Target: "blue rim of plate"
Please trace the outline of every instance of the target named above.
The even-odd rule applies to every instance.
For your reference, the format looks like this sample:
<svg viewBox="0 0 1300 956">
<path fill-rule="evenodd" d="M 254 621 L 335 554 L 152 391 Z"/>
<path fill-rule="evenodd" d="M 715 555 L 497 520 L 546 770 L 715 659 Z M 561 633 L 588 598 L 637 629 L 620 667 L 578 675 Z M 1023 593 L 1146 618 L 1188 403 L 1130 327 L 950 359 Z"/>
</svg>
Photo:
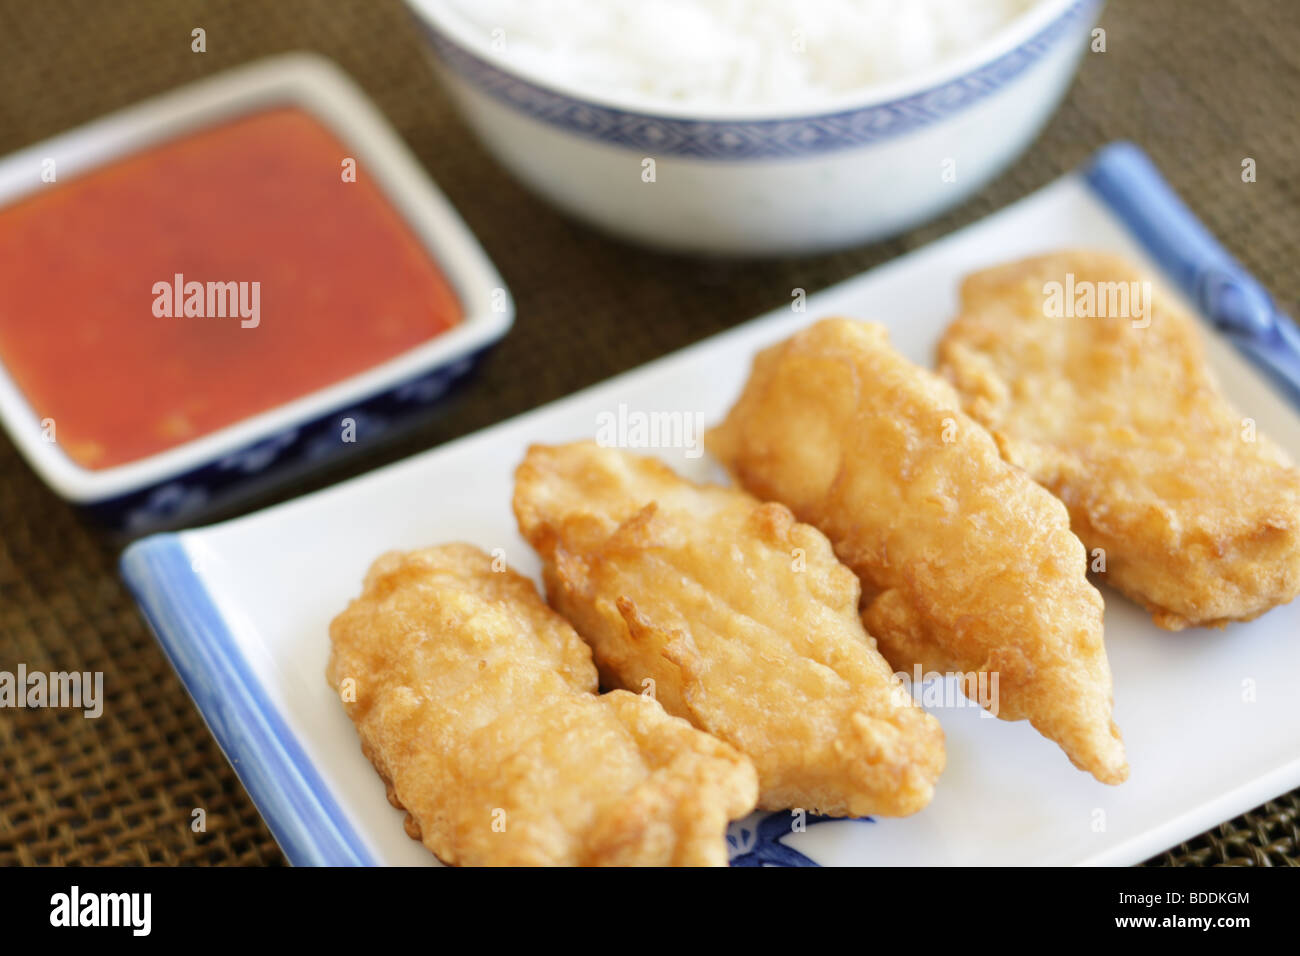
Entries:
<svg viewBox="0 0 1300 956">
<path fill-rule="evenodd" d="M 352 826 L 278 710 L 274 707 L 240 651 L 234 637 L 186 553 L 178 534 L 153 535 L 126 548 L 119 567 L 146 619 L 210 729 L 290 862 L 295 865 L 373 866 L 378 863 Z"/>
<path fill-rule="evenodd" d="M 415 9 L 411 12 L 441 61 L 477 89 L 532 118 L 585 138 L 654 155 L 672 155 L 703 160 L 793 159 L 879 143 L 914 131 L 962 111 L 998 92 L 1039 62 L 1047 52 L 1072 33 L 1084 17 L 1093 22 L 1103 0 L 1078 0 L 1018 47 L 946 83 L 888 102 L 808 117 L 743 120 L 685 119 L 598 105 L 556 91 L 499 68 L 456 42 Z"/>
<path fill-rule="evenodd" d="M 159 534 L 132 544 L 121 557 L 120 571 L 146 619 L 214 735 L 290 862 L 296 865 L 376 865 L 376 861 L 254 675 L 176 534 Z M 1120 142 L 1102 149 L 1080 173 L 1096 194 L 1115 213 L 1174 282 L 1198 305 L 1203 315 L 1300 408 L 1300 332 L 1276 308 L 1265 289 L 1226 252 L 1169 187 L 1146 155 L 1136 145 Z M 800 854 L 788 854 L 784 865 L 818 865 Z M 767 853 L 762 862 L 777 863 L 781 853 Z"/>
</svg>

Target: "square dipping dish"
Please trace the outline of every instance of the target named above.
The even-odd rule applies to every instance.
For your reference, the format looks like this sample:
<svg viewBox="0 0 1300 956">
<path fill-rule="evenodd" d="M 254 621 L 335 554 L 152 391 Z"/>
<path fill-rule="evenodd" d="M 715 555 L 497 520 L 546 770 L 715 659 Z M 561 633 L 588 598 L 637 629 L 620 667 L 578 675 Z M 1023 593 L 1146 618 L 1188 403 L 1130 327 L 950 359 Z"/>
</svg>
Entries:
<svg viewBox="0 0 1300 956">
<path fill-rule="evenodd" d="M 465 224 L 365 95 L 336 66 L 314 55 L 290 54 L 222 73 L 0 159 L 0 421 L 25 459 L 53 491 L 128 535 L 186 522 L 400 430 L 427 416 L 447 390 L 513 323 L 513 304 L 504 283 Z"/>
</svg>

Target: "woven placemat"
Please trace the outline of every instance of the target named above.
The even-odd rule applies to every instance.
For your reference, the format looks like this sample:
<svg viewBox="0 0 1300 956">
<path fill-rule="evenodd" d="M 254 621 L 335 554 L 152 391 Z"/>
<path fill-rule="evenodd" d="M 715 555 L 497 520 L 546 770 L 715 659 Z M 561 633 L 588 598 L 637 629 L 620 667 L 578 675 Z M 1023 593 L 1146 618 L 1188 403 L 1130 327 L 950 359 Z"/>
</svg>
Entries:
<svg viewBox="0 0 1300 956">
<path fill-rule="evenodd" d="M 1075 167 L 1108 140 L 1139 141 L 1203 220 L 1294 315 L 1300 291 L 1300 177 L 1295 176 L 1300 137 L 1292 106 L 1300 93 L 1300 5 L 1290 0 L 1113 0 L 1103 17 L 1108 50 L 1087 56 L 1068 100 L 1032 150 L 980 196 L 944 219 L 889 242 L 810 259 L 763 262 L 705 262 L 649 253 L 602 237 L 557 215 L 510 180 L 468 135 L 433 79 L 407 15 L 395 0 L 287 0 L 214 3 L 148 0 L 125 3 L 0 0 L 0 155 L 187 81 L 256 57 L 296 49 L 314 49 L 336 60 L 373 97 L 477 233 L 517 298 L 518 323 L 441 419 L 395 445 L 255 503 L 261 505 L 302 493 L 503 419 L 698 340 L 782 303 L 796 286 L 816 291 L 994 211 Z M 0 711 L 0 864 L 279 864 L 283 857 L 124 590 L 116 571 L 117 545 L 79 519 L 35 478 L 7 441 L 0 437 L 0 669 L 103 671 L 107 700 L 99 720 L 53 709 Z M 1300 790 L 1267 804 L 1150 862 L 1171 865 L 1295 865 L 1300 858 Z M 1246 155 L 1257 161 L 1258 183 L 1242 184 L 1239 170 Z M 190 52 L 190 30 L 206 29 L 207 53 Z M 197 807 L 207 814 L 203 833 L 190 828 Z"/>
</svg>

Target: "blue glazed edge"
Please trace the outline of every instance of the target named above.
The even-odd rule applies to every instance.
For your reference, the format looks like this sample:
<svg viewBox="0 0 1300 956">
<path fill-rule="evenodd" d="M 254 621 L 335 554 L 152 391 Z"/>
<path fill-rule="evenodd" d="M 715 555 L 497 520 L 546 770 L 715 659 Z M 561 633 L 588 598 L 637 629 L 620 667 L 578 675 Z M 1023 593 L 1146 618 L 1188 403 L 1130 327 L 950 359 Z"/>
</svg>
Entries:
<svg viewBox="0 0 1300 956">
<path fill-rule="evenodd" d="M 1267 290 L 1228 252 L 1173 191 L 1149 157 L 1135 144 L 1119 141 L 1102 149 L 1082 172 L 1086 182 L 1204 316 L 1294 404 L 1300 408 L 1300 328 L 1277 308 Z"/>
<path fill-rule="evenodd" d="M 377 863 L 333 799 L 321 777 L 255 677 L 176 535 L 165 533 L 132 544 L 120 559 L 120 571 L 155 635 L 283 851 L 293 865 L 371 866 Z"/>
<path fill-rule="evenodd" d="M 1078 0 L 1024 43 L 995 60 L 933 88 L 890 102 L 809 117 L 749 120 L 683 119 L 593 104 L 538 85 L 499 68 L 459 44 L 418 13 L 412 13 L 442 62 L 480 91 L 534 119 L 596 141 L 658 155 L 673 155 L 704 160 L 794 159 L 874 144 L 915 131 L 962 110 L 994 94 L 1034 65 L 1084 17 L 1094 19 L 1103 0 Z"/>
</svg>

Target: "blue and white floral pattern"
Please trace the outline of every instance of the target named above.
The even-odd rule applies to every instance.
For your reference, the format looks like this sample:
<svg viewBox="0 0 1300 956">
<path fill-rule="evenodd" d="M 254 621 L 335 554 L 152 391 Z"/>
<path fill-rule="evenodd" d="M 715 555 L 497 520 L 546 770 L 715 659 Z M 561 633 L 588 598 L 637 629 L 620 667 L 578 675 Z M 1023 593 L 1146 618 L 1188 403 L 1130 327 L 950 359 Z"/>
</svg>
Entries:
<svg viewBox="0 0 1300 956">
<path fill-rule="evenodd" d="M 812 117 L 742 121 L 695 120 L 651 115 L 591 104 L 527 81 L 487 62 L 440 32 L 424 18 L 417 18 L 443 62 L 480 90 L 535 119 L 588 138 L 654 155 L 730 161 L 763 158 L 795 158 L 872 144 L 916 130 L 966 108 L 998 91 L 1038 62 L 1048 50 L 1074 33 L 1081 19 L 1095 16 L 1101 0 L 1079 0 L 1027 42 L 992 62 L 940 86 L 892 102 Z"/>
<path fill-rule="evenodd" d="M 218 461 L 217 467 L 222 470 L 236 470 L 245 475 L 257 474 L 266 470 L 279 456 L 281 452 L 293 446 L 298 437 L 298 429 L 290 429 L 247 447 Z"/>
<path fill-rule="evenodd" d="M 755 823 L 748 819 L 731 823 L 726 837 L 730 858 L 730 865 L 734 867 L 820 867 L 817 862 L 782 842 L 782 838 L 795 832 L 796 815 L 790 811 L 778 811 L 764 815 Z M 805 814 L 802 821 L 805 827 L 838 819 L 814 814 Z M 869 817 L 855 818 L 853 822 L 871 823 L 875 822 Z"/>
<path fill-rule="evenodd" d="M 209 502 L 209 494 L 205 488 L 177 481 L 154 487 L 124 512 L 121 523 L 125 530 L 131 533 L 138 533 L 177 520 L 187 514 L 193 513 L 203 508 Z"/>
<path fill-rule="evenodd" d="M 367 441 L 381 437 L 388 432 L 392 425 L 390 418 L 369 413 L 363 407 L 338 413 L 332 420 L 333 427 L 325 427 L 305 443 L 303 453 L 305 460 L 315 463 L 327 460 L 348 449 L 363 446 Z M 404 400 L 398 396 L 394 400 L 399 402 Z"/>
</svg>

